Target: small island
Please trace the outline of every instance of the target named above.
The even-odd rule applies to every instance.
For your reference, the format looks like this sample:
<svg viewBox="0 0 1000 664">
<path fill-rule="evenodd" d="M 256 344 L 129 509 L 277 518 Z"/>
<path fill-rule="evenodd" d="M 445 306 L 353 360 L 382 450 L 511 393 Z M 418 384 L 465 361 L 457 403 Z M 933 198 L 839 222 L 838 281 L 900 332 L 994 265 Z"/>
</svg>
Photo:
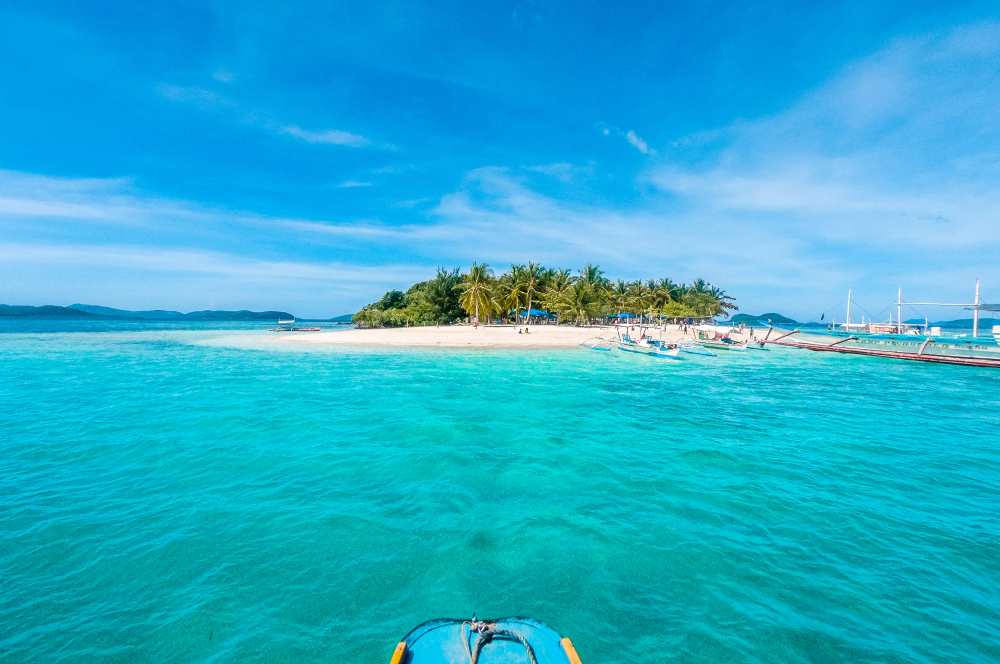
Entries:
<svg viewBox="0 0 1000 664">
<path fill-rule="evenodd" d="M 588 264 L 575 274 L 565 269 L 550 269 L 533 263 L 515 266 L 496 276 L 487 264 L 473 264 L 469 271 L 438 269 L 435 278 L 415 284 L 405 291 L 392 290 L 353 316 L 354 330 L 282 337 L 280 341 L 316 344 L 347 344 L 385 346 L 496 347 L 573 347 L 601 333 L 600 328 L 616 324 L 656 326 L 675 341 L 694 334 L 685 324 L 705 320 L 737 310 L 734 297 L 698 278 L 690 285 L 677 283 L 668 278 L 643 281 L 609 280 L 598 265 Z"/>
<path fill-rule="evenodd" d="M 612 319 L 639 318 L 654 320 L 706 319 L 738 310 L 733 297 L 698 278 L 690 285 L 676 283 L 670 278 L 631 281 L 617 280 L 612 282 L 597 265 L 588 264 L 574 276 L 570 270 L 549 268 L 533 263 L 513 266 L 496 277 L 488 265 L 474 263 L 467 272 L 439 268 L 434 279 L 414 284 L 406 291 L 391 291 L 353 316 L 353 321 L 358 328 L 376 328 L 449 325 L 460 322 L 517 324 L 544 323 L 581 325 L 606 324 Z"/>
</svg>

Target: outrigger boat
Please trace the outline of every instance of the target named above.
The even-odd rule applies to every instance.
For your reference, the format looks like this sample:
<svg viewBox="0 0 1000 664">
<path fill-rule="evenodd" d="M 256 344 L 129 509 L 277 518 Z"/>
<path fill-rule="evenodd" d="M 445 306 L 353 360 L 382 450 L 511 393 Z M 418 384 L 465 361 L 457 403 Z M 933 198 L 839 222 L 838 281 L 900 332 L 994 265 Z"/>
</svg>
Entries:
<svg viewBox="0 0 1000 664">
<path fill-rule="evenodd" d="M 711 340 L 704 342 L 703 347 L 709 349 L 727 351 L 742 351 L 746 350 L 748 345 L 747 342 L 737 342 L 727 337 L 721 339 Z"/>
<path fill-rule="evenodd" d="M 632 340 L 626 333 L 615 343 L 620 350 L 631 352 L 636 352 L 658 357 L 679 360 L 679 355 L 681 348 L 676 344 L 661 341 L 657 341 L 647 337 L 642 337 L 638 340 Z"/>
<path fill-rule="evenodd" d="M 875 356 L 909 360 L 986 367 L 1000 367 L 1000 346 L 997 341 L 1000 326 L 994 328 L 992 337 L 979 337 L 979 311 L 1000 311 L 1000 305 L 983 304 L 980 300 L 979 285 L 977 280 L 975 302 L 971 304 L 927 303 L 909 303 L 902 301 L 900 290 L 897 302 L 897 322 L 852 324 L 850 313 L 851 294 L 848 295 L 847 322 L 838 327 L 832 323 L 829 330 L 814 330 L 804 331 L 799 328 L 790 330 L 771 325 L 765 339 L 766 343 L 818 351 Z M 903 305 L 956 306 L 974 309 L 973 335 L 944 336 L 939 328 L 933 328 L 925 321 L 923 325 L 902 323 L 902 309 Z"/>
<path fill-rule="evenodd" d="M 732 330 L 721 326 L 705 325 L 700 325 L 695 328 L 701 334 L 707 335 L 711 334 L 712 336 L 703 340 L 700 345 L 707 349 L 725 351 L 743 351 L 747 349 L 747 342 L 739 342 L 731 339 L 729 335 Z"/>
<path fill-rule="evenodd" d="M 473 620 L 442 619 L 426 622 L 413 629 L 397 646 L 389 664 L 582 664 L 571 639 L 561 637 L 557 631 L 543 622 L 528 618 L 512 617 L 493 620 L 477 620 L 474 615 Z"/>
</svg>

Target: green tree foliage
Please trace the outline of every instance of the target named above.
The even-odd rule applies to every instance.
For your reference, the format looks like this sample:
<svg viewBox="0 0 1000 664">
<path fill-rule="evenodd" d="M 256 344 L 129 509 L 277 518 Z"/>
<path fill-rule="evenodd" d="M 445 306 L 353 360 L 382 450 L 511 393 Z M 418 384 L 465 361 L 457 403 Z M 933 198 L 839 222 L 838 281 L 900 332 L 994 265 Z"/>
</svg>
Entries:
<svg viewBox="0 0 1000 664">
<path fill-rule="evenodd" d="M 603 299 L 598 288 L 581 280 L 568 286 L 559 298 L 556 303 L 559 312 L 569 320 L 573 321 L 578 326 L 600 316 L 603 310 Z"/>
<path fill-rule="evenodd" d="M 433 279 L 415 284 L 404 293 L 394 289 L 356 314 L 353 319 L 356 324 L 367 327 L 388 327 L 410 325 L 447 324 L 476 316 L 483 322 L 493 317 L 511 319 L 528 309 L 540 306 L 577 325 L 622 313 L 672 319 L 715 316 L 738 310 L 734 298 L 700 278 L 688 285 L 679 284 L 668 278 L 628 282 L 620 280 L 612 283 L 597 265 L 588 264 L 573 277 L 569 270 L 545 268 L 537 264 L 516 265 L 495 278 L 488 265 L 475 263 L 468 272 L 439 268 Z"/>
<path fill-rule="evenodd" d="M 403 291 L 394 290 L 386 293 L 378 304 L 379 309 L 383 311 L 391 309 L 398 309 L 403 308 L 405 297 Z"/>
<path fill-rule="evenodd" d="M 497 302 L 494 292 L 494 280 L 489 265 L 474 263 L 470 271 L 461 277 L 461 282 L 454 287 L 459 291 L 459 302 L 465 311 L 479 320 L 483 317 L 488 317 L 500 310 L 500 306 Z"/>
</svg>

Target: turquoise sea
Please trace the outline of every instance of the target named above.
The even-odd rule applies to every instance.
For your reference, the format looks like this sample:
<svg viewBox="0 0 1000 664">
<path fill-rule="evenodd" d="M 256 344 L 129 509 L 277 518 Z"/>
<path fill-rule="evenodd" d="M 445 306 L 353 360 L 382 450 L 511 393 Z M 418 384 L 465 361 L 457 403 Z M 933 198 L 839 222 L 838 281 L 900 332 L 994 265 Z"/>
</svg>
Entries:
<svg viewBox="0 0 1000 664">
<path fill-rule="evenodd" d="M 783 350 L 672 363 L 641 356 L 572 349 L 544 351 L 326 348 L 275 345 L 258 325 L 22 321 L 0 323 L 0 662 L 387 662 L 398 640 L 417 623 L 439 617 L 533 615 L 573 639 L 585 664 L 680 662 L 998 662 L 1000 650 L 1000 371 Z"/>
</svg>

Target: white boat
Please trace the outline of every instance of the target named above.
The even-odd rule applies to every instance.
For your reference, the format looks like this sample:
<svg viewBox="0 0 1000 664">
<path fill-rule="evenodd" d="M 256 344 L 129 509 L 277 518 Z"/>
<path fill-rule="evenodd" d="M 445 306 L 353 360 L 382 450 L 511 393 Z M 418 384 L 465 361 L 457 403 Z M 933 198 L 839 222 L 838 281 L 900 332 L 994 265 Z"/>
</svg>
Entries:
<svg viewBox="0 0 1000 664">
<path fill-rule="evenodd" d="M 277 321 L 278 325 L 290 325 L 295 323 L 295 318 L 293 318 L 289 320 L 284 320 L 280 319 Z"/>
<path fill-rule="evenodd" d="M 657 357 L 675 360 L 680 360 L 679 355 L 681 348 L 675 344 L 659 341 L 644 337 L 636 341 L 631 339 L 628 335 L 625 335 L 616 342 L 617 347 L 621 350 L 629 352 L 635 352 Z"/>
<path fill-rule="evenodd" d="M 727 337 L 725 338 L 705 341 L 702 346 L 707 349 L 727 351 L 745 351 L 747 348 L 747 342 L 736 342 Z"/>
</svg>

